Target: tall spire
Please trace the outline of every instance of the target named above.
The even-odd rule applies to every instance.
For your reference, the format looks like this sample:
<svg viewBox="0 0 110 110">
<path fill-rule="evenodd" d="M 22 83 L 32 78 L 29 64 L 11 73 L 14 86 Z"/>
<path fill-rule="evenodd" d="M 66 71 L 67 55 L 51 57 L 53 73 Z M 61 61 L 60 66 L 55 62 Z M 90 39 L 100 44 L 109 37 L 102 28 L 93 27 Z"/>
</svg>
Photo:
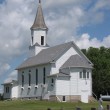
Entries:
<svg viewBox="0 0 110 110">
<path fill-rule="evenodd" d="M 39 0 L 39 3 L 36 16 L 33 24 L 31 28 L 32 29 L 43 29 L 48 30 L 47 26 L 46 26 L 44 18 L 41 4 L 41 0 Z"/>
</svg>

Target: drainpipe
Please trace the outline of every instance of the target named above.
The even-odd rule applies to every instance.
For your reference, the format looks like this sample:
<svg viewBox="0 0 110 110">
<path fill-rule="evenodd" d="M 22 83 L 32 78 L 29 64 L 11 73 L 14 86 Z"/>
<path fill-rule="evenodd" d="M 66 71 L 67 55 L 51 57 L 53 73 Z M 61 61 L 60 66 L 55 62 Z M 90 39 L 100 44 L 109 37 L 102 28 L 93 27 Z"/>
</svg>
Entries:
<svg viewBox="0 0 110 110">
<path fill-rule="evenodd" d="M 71 78 L 70 80 L 69 84 L 70 83 L 69 87 L 70 89 L 69 88 L 70 96 L 70 102 L 71 100 Z M 70 76 L 71 75 L 70 68 L 71 67 L 68 67 L 69 71 Z"/>
</svg>

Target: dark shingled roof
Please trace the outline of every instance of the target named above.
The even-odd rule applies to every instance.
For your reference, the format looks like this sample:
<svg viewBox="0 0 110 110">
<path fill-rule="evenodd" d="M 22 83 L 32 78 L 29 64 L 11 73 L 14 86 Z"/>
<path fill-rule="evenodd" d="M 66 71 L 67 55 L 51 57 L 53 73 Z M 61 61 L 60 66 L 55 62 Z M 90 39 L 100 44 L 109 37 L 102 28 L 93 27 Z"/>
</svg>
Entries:
<svg viewBox="0 0 110 110">
<path fill-rule="evenodd" d="M 46 26 L 44 18 L 42 9 L 41 4 L 41 2 L 39 2 L 39 3 L 36 16 L 34 22 L 34 23 L 31 28 L 32 29 L 44 29 L 48 30 L 47 26 Z"/>
<path fill-rule="evenodd" d="M 39 53 L 35 56 L 33 57 L 28 58 L 28 59 L 21 64 L 17 69 L 29 67 L 37 65 L 44 64 L 52 62 L 58 57 L 60 57 L 58 56 L 62 54 L 62 52 L 63 52 L 69 48 L 72 44 L 74 42 L 69 42 L 67 43 L 66 43 L 52 47 L 45 49 L 44 49 Z"/>
<path fill-rule="evenodd" d="M 89 68 L 93 68 L 90 64 L 90 63 L 86 61 L 88 60 L 83 59 L 83 58 L 76 54 L 77 55 L 72 55 L 62 66 L 61 68 L 74 67 L 78 67 Z"/>
</svg>

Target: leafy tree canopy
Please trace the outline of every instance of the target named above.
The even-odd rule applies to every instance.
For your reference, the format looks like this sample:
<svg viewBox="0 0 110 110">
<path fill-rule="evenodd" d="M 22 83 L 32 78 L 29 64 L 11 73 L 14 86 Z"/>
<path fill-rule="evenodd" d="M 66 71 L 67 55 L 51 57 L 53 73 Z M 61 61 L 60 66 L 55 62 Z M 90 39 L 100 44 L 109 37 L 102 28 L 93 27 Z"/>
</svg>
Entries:
<svg viewBox="0 0 110 110">
<path fill-rule="evenodd" d="M 105 94 L 109 94 L 110 96 L 110 48 L 100 47 L 101 48 L 96 48 L 90 47 L 88 50 L 84 49 L 82 49 L 82 51 L 91 61 L 94 65 L 92 77 L 93 79 L 92 78 L 93 82 L 93 91 L 99 98 L 100 96 L 100 94 L 107 95 Z"/>
</svg>

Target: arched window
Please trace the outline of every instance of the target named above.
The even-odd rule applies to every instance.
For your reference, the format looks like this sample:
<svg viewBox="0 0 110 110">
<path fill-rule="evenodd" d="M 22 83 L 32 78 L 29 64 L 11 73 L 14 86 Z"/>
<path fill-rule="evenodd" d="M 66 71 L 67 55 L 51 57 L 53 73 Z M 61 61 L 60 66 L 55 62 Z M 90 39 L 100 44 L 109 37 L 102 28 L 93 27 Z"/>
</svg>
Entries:
<svg viewBox="0 0 110 110">
<path fill-rule="evenodd" d="M 29 86 L 31 86 L 31 74 L 29 72 Z"/>
<path fill-rule="evenodd" d="M 46 69 L 44 67 L 43 72 L 43 84 L 45 84 L 46 76 Z"/>
<path fill-rule="evenodd" d="M 44 45 L 44 36 L 41 36 L 41 45 Z"/>
<path fill-rule="evenodd" d="M 36 69 L 36 85 L 38 85 L 38 69 Z"/>
<path fill-rule="evenodd" d="M 22 73 L 22 88 L 24 85 L 24 75 Z"/>
</svg>

